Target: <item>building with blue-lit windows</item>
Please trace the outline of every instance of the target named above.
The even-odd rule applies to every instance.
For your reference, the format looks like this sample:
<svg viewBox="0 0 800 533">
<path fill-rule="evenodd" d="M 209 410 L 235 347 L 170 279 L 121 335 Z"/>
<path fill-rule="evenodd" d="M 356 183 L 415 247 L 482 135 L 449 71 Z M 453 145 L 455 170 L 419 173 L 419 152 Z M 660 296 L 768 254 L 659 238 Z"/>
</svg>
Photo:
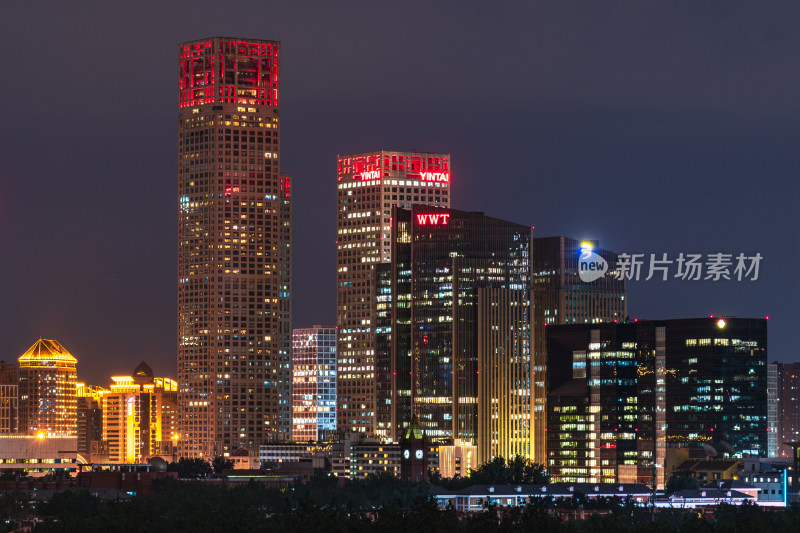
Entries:
<svg viewBox="0 0 800 533">
<path fill-rule="evenodd" d="M 547 425 L 547 467 L 554 481 L 578 483 L 631 483 L 652 484 L 654 474 L 659 481 L 663 478 L 666 403 L 664 386 L 665 364 L 665 329 L 663 324 L 651 322 L 550 326 L 546 328 L 547 338 L 549 391 Z"/>
<path fill-rule="evenodd" d="M 597 240 L 581 241 L 563 236 L 532 238 L 532 267 L 531 276 L 533 308 L 533 346 L 534 376 L 532 392 L 534 415 L 534 461 L 545 464 L 545 423 L 547 408 L 547 354 L 545 342 L 545 330 L 547 326 L 567 324 L 598 324 L 624 320 L 627 316 L 626 284 L 624 279 L 618 279 L 614 274 L 618 254 L 601 248 Z M 581 278 L 581 254 L 587 249 L 606 261 L 607 271 L 596 279 L 585 281 Z"/>
<path fill-rule="evenodd" d="M 294 329 L 292 358 L 293 364 L 292 397 L 292 440 L 300 442 L 320 441 L 336 430 L 337 369 L 336 363 L 337 349 L 337 328 L 332 325 L 315 325 L 311 328 Z"/>
<path fill-rule="evenodd" d="M 732 457 L 765 456 L 767 452 L 767 320 L 709 316 L 705 318 L 584 325 L 550 326 L 546 327 L 548 404 L 547 429 L 547 465 L 556 481 L 585 482 L 631 482 L 663 484 L 666 447 L 698 447 L 709 445 Z"/>
<path fill-rule="evenodd" d="M 732 454 L 738 457 L 745 455 L 767 457 L 768 400 L 767 395 L 767 320 L 729 317 L 709 317 L 697 319 L 665 320 L 666 336 L 667 442 L 669 446 L 706 443 L 732 449 Z"/>
</svg>

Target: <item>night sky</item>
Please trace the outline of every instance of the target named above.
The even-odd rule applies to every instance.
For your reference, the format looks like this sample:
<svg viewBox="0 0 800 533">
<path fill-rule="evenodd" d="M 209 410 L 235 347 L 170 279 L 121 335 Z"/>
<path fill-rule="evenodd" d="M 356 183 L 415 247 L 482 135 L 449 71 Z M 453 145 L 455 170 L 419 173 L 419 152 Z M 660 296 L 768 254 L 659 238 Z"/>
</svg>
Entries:
<svg viewBox="0 0 800 533">
<path fill-rule="evenodd" d="M 39 337 L 56 338 L 79 359 L 79 379 L 106 386 L 113 374 L 128 374 L 143 359 L 160 375 L 176 375 L 177 58 L 179 42 L 217 35 L 282 41 L 282 171 L 294 173 L 294 328 L 335 322 L 336 155 L 383 149 L 452 153 L 452 206 L 535 226 L 537 236 L 562 235 L 598 239 L 603 247 L 628 253 L 762 253 L 759 281 L 642 281 L 629 283 L 630 317 L 659 319 L 717 314 L 756 317 L 769 316 L 769 360 L 799 361 L 796 338 L 800 323 L 800 171 L 800 7 L 794 2 L 450 2 L 183 2 L 11 2 L 0 5 L 0 96 L 5 104 L 0 122 L 0 359 L 14 360 Z"/>
</svg>

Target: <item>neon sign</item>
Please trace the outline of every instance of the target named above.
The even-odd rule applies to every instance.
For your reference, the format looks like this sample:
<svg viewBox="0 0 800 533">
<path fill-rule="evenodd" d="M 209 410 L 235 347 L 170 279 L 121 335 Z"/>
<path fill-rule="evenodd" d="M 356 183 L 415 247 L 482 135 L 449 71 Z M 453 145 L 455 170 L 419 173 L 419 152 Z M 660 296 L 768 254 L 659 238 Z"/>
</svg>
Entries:
<svg viewBox="0 0 800 533">
<path fill-rule="evenodd" d="M 450 172 L 420 172 L 420 177 L 422 181 L 441 182 L 449 183 L 450 179 Z"/>
<path fill-rule="evenodd" d="M 418 225 L 448 225 L 450 214 L 416 214 Z"/>
<path fill-rule="evenodd" d="M 360 173 L 360 177 L 362 181 L 377 180 L 381 178 L 380 173 L 380 171 L 374 170 L 372 171 L 368 171 L 362 172 Z"/>
</svg>

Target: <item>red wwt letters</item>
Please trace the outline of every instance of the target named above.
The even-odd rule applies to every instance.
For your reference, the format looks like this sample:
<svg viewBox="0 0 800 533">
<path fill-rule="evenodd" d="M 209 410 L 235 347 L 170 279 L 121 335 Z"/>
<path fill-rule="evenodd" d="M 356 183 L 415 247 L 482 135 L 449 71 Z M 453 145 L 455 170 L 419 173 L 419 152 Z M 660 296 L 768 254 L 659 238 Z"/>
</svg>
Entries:
<svg viewBox="0 0 800 533">
<path fill-rule="evenodd" d="M 448 222 L 451 215 L 449 214 L 416 214 L 418 225 L 448 225 Z"/>
</svg>

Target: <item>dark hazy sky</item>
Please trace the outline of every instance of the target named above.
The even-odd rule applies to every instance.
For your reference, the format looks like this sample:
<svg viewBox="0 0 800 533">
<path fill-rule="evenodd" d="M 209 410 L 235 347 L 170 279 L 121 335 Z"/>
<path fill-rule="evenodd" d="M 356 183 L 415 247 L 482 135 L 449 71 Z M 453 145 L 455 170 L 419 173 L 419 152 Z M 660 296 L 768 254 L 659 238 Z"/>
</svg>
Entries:
<svg viewBox="0 0 800 533">
<path fill-rule="evenodd" d="M 720 314 L 769 318 L 769 359 L 799 360 L 796 337 L 800 324 L 800 68 L 800 9 L 795 2 L 391 2 L 115 2 L 8 2 L 0 3 L 0 96 L 4 102 L 0 130 L 0 359 L 15 359 L 40 336 L 59 339 L 79 360 L 79 378 L 101 385 L 146 359 L 158 375 L 176 375 L 177 43 L 217 35 L 273 39 L 282 41 L 282 170 L 294 173 L 294 328 L 335 321 L 335 155 L 381 149 L 451 152 L 453 206 L 536 226 L 536 234 L 598 239 L 603 246 L 621 252 L 760 252 L 764 257 L 758 282 L 633 282 L 628 286 L 631 317 L 668 318 Z"/>
</svg>

